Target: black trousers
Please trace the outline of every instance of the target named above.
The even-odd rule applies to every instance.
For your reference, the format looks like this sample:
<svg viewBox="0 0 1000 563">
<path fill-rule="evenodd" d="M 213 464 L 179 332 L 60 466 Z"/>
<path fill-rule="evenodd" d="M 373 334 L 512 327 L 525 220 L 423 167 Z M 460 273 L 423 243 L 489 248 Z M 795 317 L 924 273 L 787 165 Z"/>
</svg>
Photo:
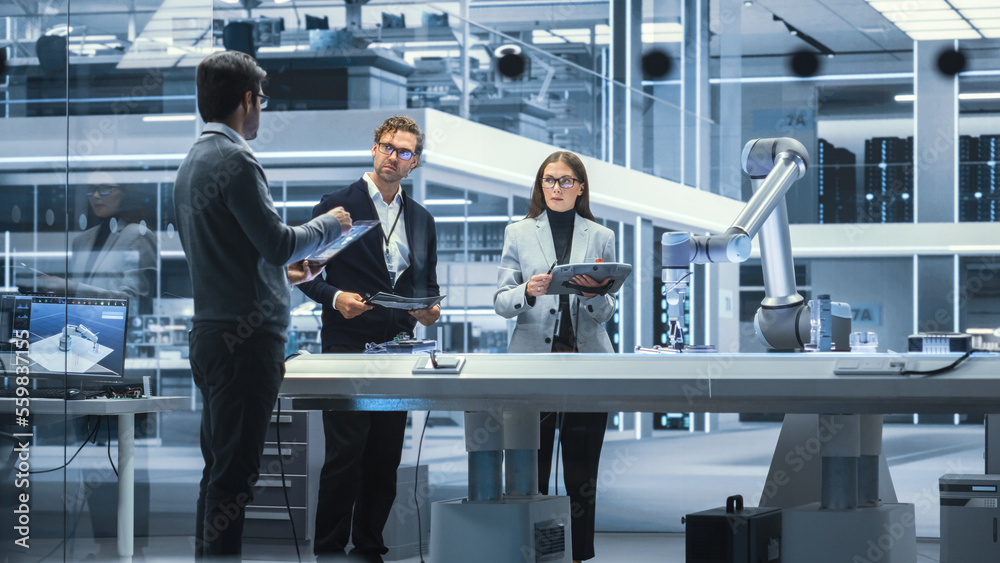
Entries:
<svg viewBox="0 0 1000 563">
<path fill-rule="evenodd" d="M 344 557 L 349 538 L 354 546 L 350 553 L 351 558 L 358 561 L 382 563 L 382 556 L 389 551 L 384 544 L 382 532 L 390 513 L 396 494 L 397 473 L 404 441 L 407 412 L 380 412 L 324 411 L 323 416 L 326 446 L 326 455 L 320 478 L 317 509 L 314 551 L 318 560 Z M 359 351 L 335 347 L 326 347 L 325 352 L 342 353 Z"/>
<path fill-rule="evenodd" d="M 236 559 L 241 555 L 245 508 L 253 499 L 253 489 L 257 481 L 266 432 L 284 373 L 284 343 L 275 336 L 258 332 L 242 339 L 235 339 L 235 330 L 196 327 L 191 333 L 190 357 L 194 381 L 202 394 L 201 448 L 205 463 L 198 497 L 195 548 L 196 558 L 223 559 L 229 557 Z"/>
<path fill-rule="evenodd" d="M 539 486 L 541 494 L 548 494 L 548 486 L 553 457 L 554 437 L 558 417 L 561 423 L 560 437 L 565 489 L 571 500 L 571 510 L 572 560 L 586 560 L 594 557 L 594 538 L 596 511 L 596 498 L 599 462 L 607 425 L 607 413 L 543 413 L 541 417 L 540 447 L 538 458 Z"/>
</svg>

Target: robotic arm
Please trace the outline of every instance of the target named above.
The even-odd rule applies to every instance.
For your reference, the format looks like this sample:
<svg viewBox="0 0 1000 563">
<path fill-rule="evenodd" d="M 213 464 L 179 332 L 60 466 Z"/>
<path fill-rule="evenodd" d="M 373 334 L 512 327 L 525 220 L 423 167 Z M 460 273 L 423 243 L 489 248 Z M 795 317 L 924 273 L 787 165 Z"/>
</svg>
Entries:
<svg viewBox="0 0 1000 563">
<path fill-rule="evenodd" d="M 84 325 L 67 324 L 59 341 L 59 350 L 63 352 L 70 351 L 72 344 L 72 337 L 74 333 L 93 343 L 95 351 L 98 346 L 98 337 L 94 332 Z"/>
<path fill-rule="evenodd" d="M 665 233 L 662 238 L 662 275 L 667 299 L 671 348 L 683 349 L 682 311 L 681 307 L 688 285 L 689 268 L 691 263 L 743 262 L 749 258 L 752 238 L 759 234 L 765 289 L 765 297 L 755 317 L 755 326 L 758 336 L 765 345 L 772 348 L 799 348 L 809 341 L 809 311 L 795 285 L 787 212 L 783 197 L 794 182 L 804 176 L 808 163 L 808 152 L 802 144 L 791 138 L 755 139 L 747 143 L 742 154 L 742 168 L 750 175 L 753 192 L 751 199 L 730 227 L 721 235 L 694 235 L 682 232 Z M 839 338 L 843 331 L 834 322 L 834 342 L 847 347 L 846 334 Z"/>
</svg>

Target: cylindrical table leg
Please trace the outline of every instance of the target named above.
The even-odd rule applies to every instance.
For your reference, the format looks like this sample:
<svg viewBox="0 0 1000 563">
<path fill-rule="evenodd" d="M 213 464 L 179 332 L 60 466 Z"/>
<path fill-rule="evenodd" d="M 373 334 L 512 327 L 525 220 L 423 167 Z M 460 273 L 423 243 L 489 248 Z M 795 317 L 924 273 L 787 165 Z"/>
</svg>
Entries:
<svg viewBox="0 0 1000 563">
<path fill-rule="evenodd" d="M 502 457 L 504 431 L 502 414 L 498 411 L 465 412 L 465 434 L 469 465 L 468 480 L 468 500 L 473 501 L 496 501 L 501 499 L 503 494 Z"/>
<path fill-rule="evenodd" d="M 849 509 L 857 507 L 858 476 L 858 457 L 860 453 L 860 419 L 858 415 L 820 415 L 817 435 L 821 448 L 822 462 L 821 507 L 829 509 Z"/>
<path fill-rule="evenodd" d="M 118 421 L 118 520 L 117 541 L 119 557 L 133 557 L 134 543 L 134 414 L 118 414 Z"/>
<path fill-rule="evenodd" d="M 881 501 L 879 493 L 880 479 L 880 458 L 882 451 L 883 421 L 883 415 L 860 415 L 860 456 L 858 460 L 858 506 L 878 506 Z"/>
<path fill-rule="evenodd" d="M 515 412 L 505 411 L 503 415 L 505 459 L 504 457 L 506 497 L 529 497 L 538 495 L 538 451 L 540 443 L 540 420 L 538 411 L 519 411 Z"/>
</svg>

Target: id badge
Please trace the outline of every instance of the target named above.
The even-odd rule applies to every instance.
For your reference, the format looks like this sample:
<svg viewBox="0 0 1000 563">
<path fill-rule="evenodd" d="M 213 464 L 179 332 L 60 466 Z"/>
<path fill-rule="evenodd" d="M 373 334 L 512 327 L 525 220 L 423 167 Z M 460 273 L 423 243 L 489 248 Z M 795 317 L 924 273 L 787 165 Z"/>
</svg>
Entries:
<svg viewBox="0 0 1000 563">
<path fill-rule="evenodd" d="M 397 273 L 395 269 L 395 264 L 387 261 L 387 269 L 389 277 L 390 286 L 394 287 L 396 281 Z"/>
</svg>

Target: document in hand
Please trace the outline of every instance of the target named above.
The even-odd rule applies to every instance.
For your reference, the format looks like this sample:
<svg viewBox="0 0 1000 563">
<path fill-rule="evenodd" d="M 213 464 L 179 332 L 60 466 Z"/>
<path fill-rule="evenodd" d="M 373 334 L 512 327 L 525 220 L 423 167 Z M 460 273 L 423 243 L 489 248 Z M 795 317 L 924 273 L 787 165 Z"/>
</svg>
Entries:
<svg viewBox="0 0 1000 563">
<path fill-rule="evenodd" d="M 347 234 L 343 235 L 327 245 L 320 248 L 306 259 L 311 263 L 324 264 L 328 262 L 341 251 L 368 231 L 374 227 L 379 226 L 380 222 L 377 220 L 361 220 L 354 221 L 350 230 Z"/>
<path fill-rule="evenodd" d="M 616 293 L 620 288 L 632 270 L 632 266 L 624 263 L 610 262 L 596 262 L 590 263 L 565 264 L 556 266 L 552 271 L 552 280 L 548 288 L 547 294 L 579 294 L 583 292 L 601 294 Z M 599 283 L 606 278 L 610 278 L 607 285 L 593 288 L 580 286 L 572 282 L 573 275 L 588 275 Z"/>
<path fill-rule="evenodd" d="M 444 299 L 445 295 L 425 297 L 408 297 L 400 296 L 383 292 L 379 292 L 372 296 L 367 296 L 365 300 L 366 302 L 390 308 L 409 310 L 415 310 L 426 309 L 438 304 Z"/>
</svg>

